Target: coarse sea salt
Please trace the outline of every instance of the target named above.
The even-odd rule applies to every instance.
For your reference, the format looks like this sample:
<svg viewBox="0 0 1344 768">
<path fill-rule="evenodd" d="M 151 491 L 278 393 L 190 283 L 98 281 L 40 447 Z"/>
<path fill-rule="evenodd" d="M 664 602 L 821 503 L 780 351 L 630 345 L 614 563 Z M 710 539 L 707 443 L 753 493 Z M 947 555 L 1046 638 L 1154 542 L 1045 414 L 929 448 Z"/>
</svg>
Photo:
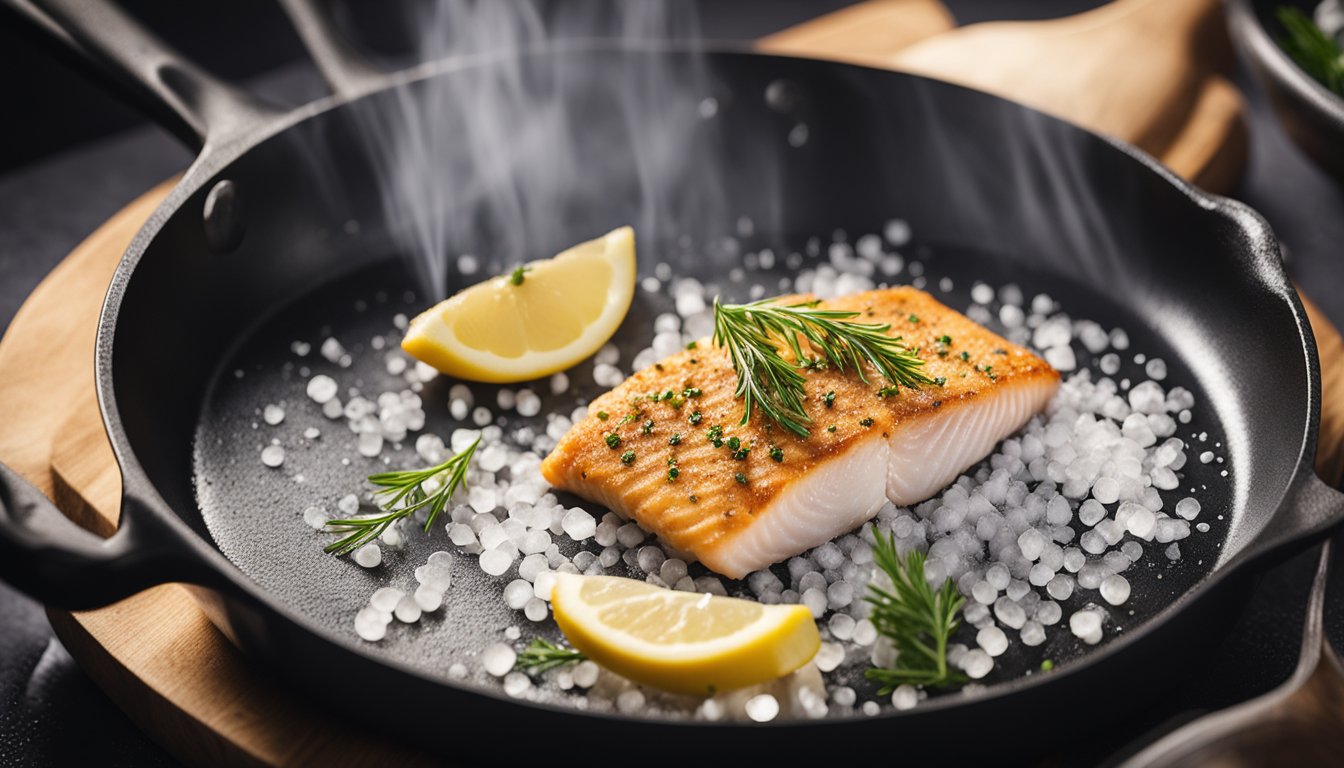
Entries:
<svg viewBox="0 0 1344 768">
<path fill-rule="evenodd" d="M 973 320 L 999 324 L 1010 340 L 1035 347 L 1067 377 L 1049 407 L 939 496 L 909 508 L 883 506 L 874 520 L 878 534 L 891 535 L 900 555 L 915 549 L 927 552 L 926 572 L 932 579 L 950 578 L 968 598 L 964 630 L 948 655 L 971 678 L 997 680 L 996 659 L 1016 644 L 1034 648 L 1065 628 L 1085 643 L 1100 642 L 1110 628 L 1103 606 L 1131 603 L 1131 569 L 1149 546 L 1161 546 L 1163 568 L 1182 557 L 1178 542 L 1209 524 L 1192 525 L 1202 510 L 1196 495 L 1166 498 L 1183 484 L 1183 468 L 1218 458 L 1193 454 L 1178 426 L 1194 420 L 1195 397 L 1181 386 L 1167 391 L 1158 383 L 1173 374 L 1158 356 L 1132 355 L 1127 333 L 1063 314 L 1064 305 L 1043 294 L 1027 297 L 1018 286 L 971 285 Z M 894 651 L 868 618 L 867 586 L 873 578 L 873 530 L 867 526 L 739 583 L 725 583 L 666 547 L 634 523 L 579 507 L 562 507 L 539 474 L 540 459 L 586 412 L 583 384 L 572 370 L 531 387 L 481 390 L 459 383 L 449 388 L 447 399 L 423 406 L 415 392 L 436 372 L 411 364 L 397 351 L 378 356 L 379 365 L 408 383 L 410 389 L 363 396 L 350 387 L 344 405 L 336 379 L 321 373 L 306 379 L 306 394 L 328 418 L 347 420 L 361 455 L 396 463 L 407 449 L 429 465 L 482 439 L 467 485 L 439 518 L 455 551 L 472 555 L 524 627 L 549 620 L 550 589 L 558 572 L 626 573 L 674 588 L 807 606 L 822 627 L 824 643 L 815 664 L 824 675 L 846 674 L 860 663 L 893 663 Z M 852 241 L 842 233 L 795 253 L 752 251 L 732 277 L 755 297 L 795 290 L 833 296 L 870 288 L 879 279 L 954 288 L 948 279 L 925 274 L 925 264 L 885 250 L 909 241 L 908 230 L 884 239 L 859 233 Z M 660 264 L 657 280 L 676 310 L 653 316 L 648 348 L 624 360 L 614 344 L 599 350 L 591 376 L 603 387 L 713 331 L 708 299 L 722 287 L 678 277 Z M 516 650 L 506 666 L 499 651 L 489 651 L 507 694 L 535 697 L 541 689 L 607 699 L 610 707 L 639 689 L 584 692 L 598 683 L 598 668 L 589 661 L 535 680 L 511 671 Z M 382 638 L 389 622 L 441 608 L 449 570 L 417 567 L 418 586 L 381 612 L 368 605 L 354 627 L 361 639 Z M 787 699 L 749 697 L 756 715 L 810 717 L 826 711 L 825 699 L 812 692 Z M 448 445 L 431 434 L 418 435 L 429 407 L 480 428 L 444 430 Z M 716 697 L 697 709 L 696 717 L 754 717 L 740 701 L 733 710 Z M 792 280 L 750 284 L 756 271 L 778 263 L 795 271 Z M 368 544 L 351 558 L 361 564 L 404 555 Z M 923 694 L 907 685 L 892 693 L 892 707 L 915 707 Z M 323 357 L 343 366 L 350 355 L 333 337 L 323 344 Z M 858 706 L 855 689 L 842 686 L 831 691 L 832 706 Z M 340 515 L 358 514 L 358 497 L 339 502 Z M 316 505 L 304 521 L 323 529 L 326 517 Z M 879 702 L 863 701 L 859 711 L 875 714 Z M 515 625 L 508 639 L 525 642 Z M 544 417 L 525 425 L 517 418 Z"/>
</svg>

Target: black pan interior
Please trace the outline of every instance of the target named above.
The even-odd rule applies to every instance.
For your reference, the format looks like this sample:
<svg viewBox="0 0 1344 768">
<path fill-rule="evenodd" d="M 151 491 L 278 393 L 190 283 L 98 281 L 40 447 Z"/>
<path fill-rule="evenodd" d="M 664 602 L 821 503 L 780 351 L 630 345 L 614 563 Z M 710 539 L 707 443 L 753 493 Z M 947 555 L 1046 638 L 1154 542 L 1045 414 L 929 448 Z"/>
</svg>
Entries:
<svg viewBox="0 0 1344 768">
<path fill-rule="evenodd" d="M 1065 124 L 992 97 L 904 75 L 791 59 L 725 53 L 708 56 L 712 94 L 721 107 L 697 139 L 713 150 L 691 176 L 719 174 L 723 204 L 691 221 L 696 236 L 709 238 L 742 215 L 756 223 L 743 251 L 768 245 L 781 254 L 805 249 L 806 239 L 843 230 L 852 238 L 880 230 L 894 216 L 910 222 L 917 239 L 903 254 L 923 264 L 931 288 L 950 276 L 949 305 L 964 310 L 972 282 L 1017 283 L 1026 293 L 1049 292 L 1070 315 L 1128 329 L 1133 351 L 1163 357 L 1172 369 L 1165 385 L 1181 384 L 1197 395 L 1196 419 L 1177 434 L 1207 432 L 1226 464 L 1188 464 L 1182 486 L 1209 485 L 1202 497 L 1212 532 L 1183 541 L 1184 560 L 1169 567 L 1152 548 L 1133 573 L 1136 594 L 1162 597 L 1135 603 L 1121 625 L 1131 630 L 1246 545 L 1274 513 L 1298 462 L 1308 424 L 1308 369 L 1299 345 L 1285 278 L 1277 266 L 1248 247 L 1226 217 L 1110 143 Z M 527 623 L 501 604 L 502 581 L 484 578 L 470 557 L 460 557 L 446 610 L 371 647 L 356 640 L 350 624 L 371 591 L 388 580 L 405 582 L 428 551 L 453 548 L 440 528 L 373 574 L 326 555 L 298 517 L 310 503 L 331 506 L 376 467 L 353 451 L 353 436 L 304 398 L 299 367 L 328 368 L 320 358 L 294 359 L 289 343 L 337 336 L 353 353 L 354 365 L 336 378 L 372 395 L 393 385 L 378 356 L 358 353 L 373 336 L 388 332 L 394 313 L 412 314 L 426 303 L 426 290 L 394 262 L 367 167 L 352 143 L 357 124 L 346 107 L 320 115 L 263 144 L 218 174 L 239 183 L 248 206 L 248 232 L 239 251 L 212 255 L 199 232 L 200 193 L 164 226 L 131 276 L 116 324 L 113 384 L 127 440 L 164 498 L 268 595 L 342 643 L 444 679 L 448 662 L 498 640 L 504 626 Z M 641 239 L 641 275 L 663 261 L 740 299 L 746 286 L 725 278 L 739 258 L 710 240 L 688 242 L 653 225 Z M 615 174 L 609 196 L 584 203 L 563 229 L 529 241 L 535 258 L 628 221 L 638 221 L 640 187 L 634 177 Z M 575 74 L 642 65 L 680 53 L 593 50 L 546 54 L 543 69 L 561 62 Z M 618 340 L 628 356 L 647 342 L 652 317 L 667 308 L 667 296 L 641 291 Z M 999 664 L 991 680 L 1082 651 L 1061 626 L 1047 645 Z M 489 248 L 493 223 L 475 227 L 461 247 L 482 255 L 485 274 L 497 273 L 516 260 Z M 447 380 L 438 379 L 422 392 L 431 430 L 446 437 L 452 426 L 446 407 Z M 278 472 L 262 467 L 257 452 L 273 433 L 285 439 L 290 457 Z M 587 146 L 591 162 L 629 169 L 628 146 Z M 279 430 L 260 423 L 259 407 L 285 402 L 287 419 Z M 443 72 L 438 78 L 474 78 L 496 65 L 486 62 Z M 323 436 L 305 446 L 293 442 L 310 422 Z M 570 378 L 594 394 L 587 362 Z M 788 88 L 789 99 L 767 103 L 771 86 Z M 795 147 L 788 136 L 805 123 L 809 139 Z M 453 276 L 448 290 L 473 281 Z M 579 93 L 600 105 L 604 94 Z M 409 446 L 394 455 L 412 462 Z M 1128 358 L 1122 375 L 1138 373 Z"/>
</svg>

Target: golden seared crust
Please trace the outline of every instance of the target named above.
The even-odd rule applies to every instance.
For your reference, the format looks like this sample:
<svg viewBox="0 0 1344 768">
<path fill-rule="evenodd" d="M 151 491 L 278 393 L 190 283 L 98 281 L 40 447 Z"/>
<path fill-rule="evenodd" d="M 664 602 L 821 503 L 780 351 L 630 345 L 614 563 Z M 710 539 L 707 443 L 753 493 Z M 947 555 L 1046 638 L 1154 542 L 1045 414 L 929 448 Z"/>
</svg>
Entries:
<svg viewBox="0 0 1344 768">
<path fill-rule="evenodd" d="M 829 369 L 806 372 L 807 411 L 812 419 L 811 436 L 803 439 L 755 414 L 749 423 L 741 426 L 742 404 L 735 397 L 736 375 L 727 354 L 706 340 L 634 375 L 590 404 L 588 416 L 569 431 L 542 464 L 543 476 L 555 487 L 598 502 L 639 523 L 678 550 L 701 556 L 753 523 L 796 481 L 821 463 L 841 456 L 861 441 L 877 436 L 888 438 L 903 422 L 975 401 L 999 387 L 1043 377 L 1058 381 L 1058 374 L 1040 358 L 977 325 L 924 292 L 899 286 L 823 302 L 821 307 L 857 311 L 856 321 L 886 324 L 925 360 L 925 374 L 942 382 L 883 398 L 877 394 L 886 382 L 869 369 L 866 384 L 858 376 Z M 717 448 L 706 433 L 721 426 L 724 444 Z M 727 441 L 735 437 L 747 453 L 736 459 Z M 650 395 L 671 390 L 678 398 L 653 400 Z M 613 433 L 621 442 L 613 449 L 606 440 Z M 669 480 L 670 460 L 674 460 L 678 476 Z M 700 390 L 677 405 L 686 389 Z M 830 408 L 824 403 L 828 392 L 836 393 Z M 629 464 L 621 460 L 628 450 L 634 454 Z"/>
</svg>

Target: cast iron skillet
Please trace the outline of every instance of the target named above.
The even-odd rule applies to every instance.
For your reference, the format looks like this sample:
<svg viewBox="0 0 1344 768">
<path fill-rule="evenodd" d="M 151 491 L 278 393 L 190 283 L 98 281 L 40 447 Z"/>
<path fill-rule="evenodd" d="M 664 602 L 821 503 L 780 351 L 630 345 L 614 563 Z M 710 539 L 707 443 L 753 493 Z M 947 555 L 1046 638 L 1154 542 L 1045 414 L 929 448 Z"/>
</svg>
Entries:
<svg viewBox="0 0 1344 768">
<path fill-rule="evenodd" d="M 782 247 L 813 234 L 877 231 L 893 214 L 908 219 L 923 244 L 909 252 L 964 291 L 977 278 L 1051 291 L 1073 315 L 1129 327 L 1134 349 L 1162 355 L 1199 402 L 1194 428 L 1209 433 L 1225 464 L 1189 463 L 1183 483 L 1201 483 L 1210 535 L 1187 539 L 1181 567 L 1135 568 L 1136 591 L 1156 598 L 1106 644 L 1087 653 L 1059 626 L 1048 652 L 1064 662 L 1055 670 L 931 700 L 911 711 L 751 726 L 618 716 L 508 699 L 497 690 L 447 678 L 442 649 L 470 655 L 518 620 L 500 607 L 499 586 L 461 557 L 446 615 L 370 648 L 349 629 L 354 610 L 383 578 L 321 553 L 311 534 L 294 533 L 298 512 L 318 493 L 343 493 L 369 466 L 340 467 L 339 457 L 354 455 L 337 424 L 322 422 L 328 443 L 292 453 L 284 473 L 263 472 L 250 422 L 258 406 L 288 396 L 294 429 L 312 419 L 284 355 L 293 334 L 331 333 L 355 343 L 384 328 L 413 282 L 393 264 L 352 110 L 384 108 L 401 91 L 486 78 L 508 58 L 447 61 L 387 79 L 361 97 L 343 94 L 282 114 L 211 79 L 101 2 L 6 0 L 155 103 L 168 126 L 202 147 L 198 160 L 132 243 L 108 292 L 97 340 L 97 388 L 125 488 L 120 529 L 105 542 L 76 530 L 36 491 L 6 469 L 0 476 L 0 574 L 47 604 L 73 609 L 105 605 L 158 582 L 187 582 L 217 627 L 319 704 L 438 749 L 494 762 L 514 756 L 492 739 L 444 738 L 510 723 L 533 744 L 578 746 L 587 738 L 614 750 L 689 743 L 704 754 L 764 757 L 826 756 L 871 738 L 902 745 L 903 754 L 1011 751 L 1023 747 L 1022 732 L 1084 734 L 1116 713 L 1152 699 L 1173 667 L 1189 661 L 1236 609 L 1242 580 L 1267 558 L 1316 538 L 1344 515 L 1344 500 L 1311 472 L 1319 412 L 1319 376 L 1313 337 L 1267 225 L 1247 207 L 1191 188 L 1136 150 L 1004 100 L 936 81 L 860 67 L 726 51 L 707 54 L 711 82 L 720 104 L 715 162 L 725 165 L 723 199 Z M 582 88 L 597 71 L 690 61 L 685 51 L 589 46 L 520 54 L 539 73 L 568 72 L 585 106 L 619 107 Z M 629 220 L 638 212 L 638 183 L 616 172 L 610 195 L 574 208 L 571 228 L 533 246 L 543 253 Z M 659 259 L 716 282 L 738 261 L 729 254 L 693 257 L 641 232 L 644 273 Z M 663 297 L 642 295 L 620 340 L 632 350 Z M 453 428 L 441 408 L 447 383 L 436 382 L 423 393 L 437 432 Z M 352 375 L 377 392 L 381 366 L 358 355 Z M 783 111 L 760 98 L 769 84 L 784 82 L 792 95 Z M 619 171 L 624 146 L 588 148 Z M 800 121 L 809 125 L 810 140 L 796 148 L 785 139 Z M 305 491 L 287 468 L 301 465 L 310 475 Z M 354 312 L 353 297 L 373 302 Z"/>
</svg>

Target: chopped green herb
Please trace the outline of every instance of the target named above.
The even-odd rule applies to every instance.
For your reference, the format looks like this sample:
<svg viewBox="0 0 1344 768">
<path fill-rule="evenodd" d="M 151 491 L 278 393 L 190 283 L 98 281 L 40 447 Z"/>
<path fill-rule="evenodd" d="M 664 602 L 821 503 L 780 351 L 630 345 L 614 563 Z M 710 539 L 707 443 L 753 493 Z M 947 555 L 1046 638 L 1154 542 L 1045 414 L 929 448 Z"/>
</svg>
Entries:
<svg viewBox="0 0 1344 768">
<path fill-rule="evenodd" d="M 698 341 L 692 340 L 685 345 L 686 350 L 694 350 L 698 348 Z"/>
<path fill-rule="evenodd" d="M 739 449 L 741 445 L 741 442 L 739 438 L 735 436 L 733 436 L 727 439 L 727 444 L 730 449 L 731 450 L 735 451 Z"/>
<path fill-rule="evenodd" d="M 1040 666 L 1041 671 L 1046 672 L 1051 671 L 1054 667 L 1054 663 L 1051 659 L 1047 659 L 1043 660 Z"/>
<path fill-rule="evenodd" d="M 937 339 L 937 342 L 944 345 L 952 345 L 952 340 L 950 336 L 945 334 L 941 336 Z"/>
<path fill-rule="evenodd" d="M 634 462 L 637 454 L 632 450 L 626 450 L 620 457 L 621 462 L 628 465 Z"/>
<path fill-rule="evenodd" d="M 831 425 L 827 427 L 827 431 L 831 433 L 835 433 L 837 429 L 836 425 Z"/>
<path fill-rule="evenodd" d="M 801 368 L 811 371 L 824 371 L 827 367 L 827 363 L 825 359 L 820 357 L 812 357 L 803 360 L 800 364 Z"/>
<path fill-rule="evenodd" d="M 889 398 L 898 394 L 898 387 L 892 385 L 882 387 L 882 388 L 877 391 L 877 397 L 881 399 Z"/>
<path fill-rule="evenodd" d="M 746 485 L 748 481 L 744 473 L 740 472 L 735 474 L 735 479 L 739 484 Z"/>
<path fill-rule="evenodd" d="M 623 425 L 627 423 L 630 423 L 638 419 L 640 415 L 642 415 L 640 411 L 637 410 L 629 413 L 620 420 L 619 424 Z"/>
<path fill-rule="evenodd" d="M 604 411 L 598 411 L 596 415 L 599 420 L 603 421 L 607 421 L 609 418 L 609 414 Z"/>
<path fill-rule="evenodd" d="M 828 408 L 832 408 L 835 402 L 836 394 L 833 390 L 827 392 L 823 398 L 824 405 Z"/>
<path fill-rule="evenodd" d="M 783 461 L 784 455 L 782 448 L 778 446 L 772 446 L 769 453 L 771 458 L 778 463 Z"/>
<path fill-rule="evenodd" d="M 962 361 L 969 361 L 969 352 L 963 350 L 959 356 Z"/>
<path fill-rule="evenodd" d="M 678 467 L 672 466 L 667 473 L 667 480 L 669 483 L 675 481 L 679 476 L 680 472 Z"/>
<path fill-rule="evenodd" d="M 706 432 L 707 439 L 717 448 L 722 446 L 724 441 L 722 437 L 723 429 L 721 425 L 716 425 L 709 428 Z"/>
<path fill-rule="evenodd" d="M 917 324 L 920 322 L 920 318 L 915 314 L 911 313 L 907 318 L 909 322 L 913 324 Z"/>
<path fill-rule="evenodd" d="M 613 450 L 619 447 L 622 441 L 619 435 L 613 432 L 606 435 L 605 440 L 606 445 Z"/>
<path fill-rule="evenodd" d="M 871 427 L 875 421 L 870 417 L 866 417 L 860 421 L 861 426 L 866 427 Z"/>
<path fill-rule="evenodd" d="M 691 413 L 688 419 L 689 423 L 693 425 L 697 425 L 701 423 L 702 418 L 702 414 L 698 410 Z"/>
<path fill-rule="evenodd" d="M 687 387 L 682 394 L 688 398 L 699 398 L 702 394 L 702 390 L 698 387 Z"/>
<path fill-rule="evenodd" d="M 668 443 L 669 445 L 674 446 L 679 445 L 682 440 L 682 435 L 679 433 L 675 433 L 669 438 Z"/>
<path fill-rule="evenodd" d="M 531 268 L 523 265 L 520 265 L 513 270 L 508 278 L 510 283 L 515 286 L 520 286 L 524 283 L 525 277 L 525 273 L 531 270 Z"/>
<path fill-rule="evenodd" d="M 654 422 L 651 420 L 646 420 L 643 424 L 641 430 L 643 434 L 651 434 L 653 430 L 654 426 Z"/>
<path fill-rule="evenodd" d="M 698 503 L 698 496 L 694 494 L 688 495 L 688 501 L 691 503 Z"/>
<path fill-rule="evenodd" d="M 946 382 L 946 378 L 941 376 L 933 378 L 933 383 L 937 386 L 941 387 L 945 386 Z"/>
</svg>

